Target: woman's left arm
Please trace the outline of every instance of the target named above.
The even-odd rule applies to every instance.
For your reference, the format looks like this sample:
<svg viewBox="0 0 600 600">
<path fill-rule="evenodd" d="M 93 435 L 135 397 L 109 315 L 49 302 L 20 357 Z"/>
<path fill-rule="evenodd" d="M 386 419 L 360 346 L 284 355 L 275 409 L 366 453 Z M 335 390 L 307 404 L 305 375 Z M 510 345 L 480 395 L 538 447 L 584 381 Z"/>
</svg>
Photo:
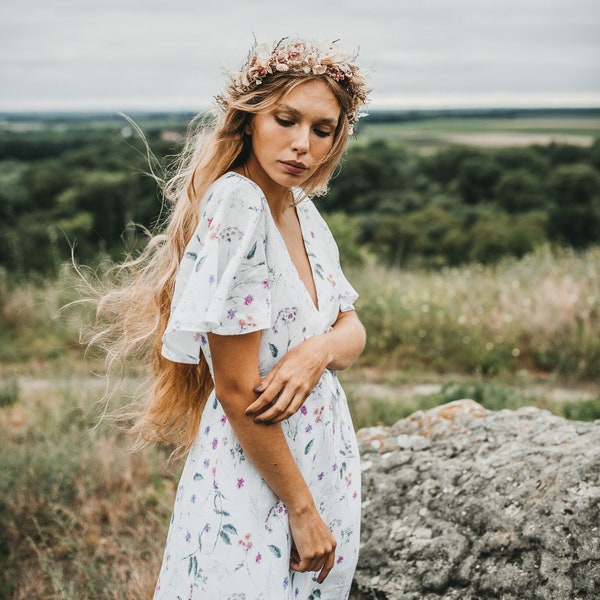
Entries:
<svg viewBox="0 0 600 600">
<path fill-rule="evenodd" d="M 326 368 L 342 370 L 351 365 L 361 353 L 366 343 L 366 335 L 365 330 L 354 310 L 339 313 L 338 317 L 331 330 L 323 334 L 311 337 L 288 352 L 262 380 L 255 390 L 261 396 L 247 408 L 246 415 L 256 415 L 257 422 L 276 423 L 288 418 L 300 408 L 320 378 Z"/>
</svg>

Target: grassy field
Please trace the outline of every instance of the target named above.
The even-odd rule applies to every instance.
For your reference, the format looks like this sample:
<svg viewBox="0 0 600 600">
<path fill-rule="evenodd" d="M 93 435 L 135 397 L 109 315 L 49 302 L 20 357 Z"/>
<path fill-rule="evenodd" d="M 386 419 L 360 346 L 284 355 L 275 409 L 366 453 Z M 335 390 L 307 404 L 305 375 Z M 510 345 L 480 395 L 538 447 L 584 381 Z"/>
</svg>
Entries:
<svg viewBox="0 0 600 600">
<path fill-rule="evenodd" d="M 80 316 L 68 312 L 58 317 L 59 308 L 77 295 L 72 274 L 65 272 L 58 281 L 14 283 L 5 275 L 0 280 L 0 506 L 0 597 L 12 600 L 30 598 L 87 600 L 149 598 L 156 578 L 181 464 L 168 464 L 168 449 L 155 448 L 133 455 L 127 454 L 125 434 L 106 420 L 99 424 L 105 380 L 89 373 L 96 365 L 85 361 L 78 343 Z M 392 423 L 418 409 L 431 407 L 456 398 L 472 397 L 493 410 L 533 404 L 574 419 L 600 419 L 600 248 L 580 254 L 543 249 L 519 261 L 508 261 L 493 268 L 478 266 L 434 272 L 405 272 L 369 265 L 349 274 L 361 294 L 358 309 L 370 335 L 367 350 L 355 366 L 340 375 L 348 394 L 356 427 Z M 133 376 L 126 379 L 114 403 L 124 403 L 142 380 Z"/>
<path fill-rule="evenodd" d="M 600 137 L 600 118 L 576 116 L 550 118 L 540 117 L 517 116 L 513 118 L 494 117 L 480 118 L 434 118 L 392 123 L 370 123 L 366 121 L 361 126 L 359 138 L 355 143 L 365 143 L 378 139 L 401 144 L 425 152 L 430 151 L 452 144 L 464 144 L 482 147 L 493 147 L 538 144 L 546 144 L 552 141 L 580 145 L 590 145 L 596 137 Z"/>
</svg>

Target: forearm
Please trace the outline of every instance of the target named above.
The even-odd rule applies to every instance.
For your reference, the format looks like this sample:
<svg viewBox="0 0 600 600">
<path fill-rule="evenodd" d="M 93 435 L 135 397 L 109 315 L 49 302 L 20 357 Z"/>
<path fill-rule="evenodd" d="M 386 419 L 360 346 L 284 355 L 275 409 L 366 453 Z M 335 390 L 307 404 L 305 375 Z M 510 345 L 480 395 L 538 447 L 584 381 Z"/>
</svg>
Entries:
<svg viewBox="0 0 600 600">
<path fill-rule="evenodd" d="M 245 410 L 250 402 L 256 398 L 256 394 L 250 389 L 246 394 L 240 395 L 230 393 L 219 399 L 239 442 L 245 453 L 277 496 L 285 505 L 289 513 L 300 514 L 313 509 L 314 503 L 312 495 L 292 455 L 280 425 L 274 424 L 266 427 L 255 422 L 254 418 L 245 414 Z"/>
<path fill-rule="evenodd" d="M 253 388 L 260 379 L 257 358 L 260 332 L 239 336 L 218 336 L 209 333 L 208 337 L 212 355 L 215 375 L 215 392 L 243 450 L 274 492 L 284 503 L 289 512 L 301 513 L 314 507 L 313 498 L 294 460 L 280 425 L 266 426 L 257 424 L 254 418 L 245 414 L 247 407 L 258 397 Z M 231 360 L 231 356 L 237 356 L 236 362 Z"/>
<path fill-rule="evenodd" d="M 330 331 L 320 336 L 317 336 L 317 342 L 321 344 L 323 355 L 326 362 L 325 367 L 337 370 L 342 370 L 348 368 L 358 357 L 362 352 L 365 346 L 366 340 L 366 332 L 355 311 L 349 311 L 347 312 L 341 312 Z"/>
</svg>

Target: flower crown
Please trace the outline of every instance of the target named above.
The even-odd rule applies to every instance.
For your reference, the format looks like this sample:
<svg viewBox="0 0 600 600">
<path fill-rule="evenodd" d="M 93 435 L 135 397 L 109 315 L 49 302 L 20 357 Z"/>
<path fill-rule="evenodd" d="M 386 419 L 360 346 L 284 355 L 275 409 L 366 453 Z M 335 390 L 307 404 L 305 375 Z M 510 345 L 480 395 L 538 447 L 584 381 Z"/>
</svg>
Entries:
<svg viewBox="0 0 600 600">
<path fill-rule="evenodd" d="M 357 57 L 348 54 L 334 42 L 328 45 L 319 46 L 303 41 L 288 41 L 285 37 L 271 49 L 265 44 L 258 45 L 256 41 L 246 60 L 237 72 L 228 72 L 225 91 L 216 97 L 218 104 L 225 109 L 246 93 L 257 88 L 272 74 L 285 72 L 297 74 L 327 75 L 344 87 L 352 98 L 352 107 L 347 115 L 351 134 L 358 119 L 367 114 L 358 110 L 367 103 L 371 88 L 367 85 L 365 77 L 354 62 Z"/>
</svg>

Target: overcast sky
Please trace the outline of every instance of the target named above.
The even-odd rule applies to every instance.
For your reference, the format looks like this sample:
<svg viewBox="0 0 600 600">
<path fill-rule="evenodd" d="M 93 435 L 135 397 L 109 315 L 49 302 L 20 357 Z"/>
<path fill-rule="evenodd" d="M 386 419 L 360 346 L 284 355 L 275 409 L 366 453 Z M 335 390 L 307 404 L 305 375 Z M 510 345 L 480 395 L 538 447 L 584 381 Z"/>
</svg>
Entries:
<svg viewBox="0 0 600 600">
<path fill-rule="evenodd" d="M 250 47 L 254 33 L 259 41 L 271 42 L 285 36 L 299 36 L 328 41 L 340 38 L 348 49 L 360 48 L 360 63 L 372 70 L 373 98 L 372 107 L 517 106 L 600 106 L 600 0 L 254 0 L 0 0 L 0 110 L 46 110 L 97 109 L 111 110 L 162 109 L 200 110 L 208 106 L 222 85 L 222 68 L 237 68 Z"/>
</svg>

